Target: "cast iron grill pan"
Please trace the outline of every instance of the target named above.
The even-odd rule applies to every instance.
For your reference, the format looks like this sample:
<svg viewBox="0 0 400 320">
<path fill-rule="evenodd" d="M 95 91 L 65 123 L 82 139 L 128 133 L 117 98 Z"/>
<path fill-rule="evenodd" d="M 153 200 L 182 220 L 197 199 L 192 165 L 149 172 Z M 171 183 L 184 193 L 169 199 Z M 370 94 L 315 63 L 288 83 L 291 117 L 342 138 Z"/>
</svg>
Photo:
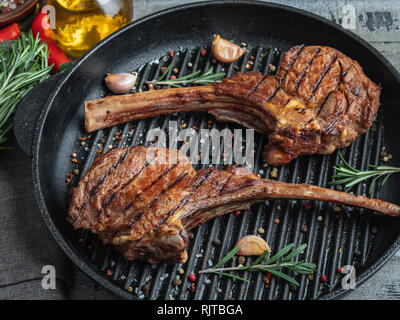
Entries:
<svg viewBox="0 0 400 320">
<path fill-rule="evenodd" d="M 125 289 L 134 288 L 133 295 L 140 298 L 183 299 L 274 299 L 315 298 L 332 290 L 321 284 L 318 277 L 322 274 L 330 274 L 328 285 L 336 288 L 340 280 L 335 269 L 345 264 L 360 265 L 367 259 L 372 241 L 370 215 L 364 215 L 361 209 L 343 208 L 344 212 L 335 213 L 332 204 L 291 200 L 293 201 L 269 201 L 253 206 L 239 216 L 232 214 L 213 220 L 193 230 L 193 237 L 189 242 L 188 252 L 189 258 L 187 264 L 171 266 L 163 265 L 157 266 L 139 262 L 126 262 L 110 245 L 104 246 L 99 238 L 86 231 L 76 233 L 84 248 L 89 248 L 88 254 L 104 273 L 112 271 L 111 281 Z M 250 234 L 256 234 L 259 227 L 266 229 L 264 236 L 274 253 L 292 241 L 297 246 L 305 242 L 309 245 L 303 259 L 316 263 L 319 267 L 319 272 L 312 281 L 306 276 L 297 276 L 301 285 L 295 292 L 283 281 L 272 278 L 267 289 L 263 289 L 264 274 L 249 273 L 245 275 L 253 281 L 251 285 L 228 279 L 221 281 L 220 277 L 206 274 L 198 275 L 196 285 L 197 289 L 194 294 L 187 289 L 190 284 L 187 279 L 189 274 L 209 267 L 209 260 L 214 265 L 230 250 L 241 237 Z M 212 120 L 212 128 L 222 129 L 233 126 L 217 123 L 205 113 L 181 113 L 181 114 L 136 121 L 97 132 L 91 140 L 91 149 L 84 153 L 78 145 L 76 151 L 83 160 L 81 167 L 82 175 L 86 172 L 97 154 L 106 152 L 111 147 L 119 147 L 129 145 L 150 145 L 145 139 L 148 130 L 157 127 L 167 130 L 169 121 L 175 121 L 181 125 L 206 129 Z M 213 64 L 209 48 L 207 57 L 203 58 L 200 53 L 203 48 L 192 50 L 188 49 L 177 52 L 172 60 L 166 57 L 161 60 L 165 63 L 149 63 L 142 67 L 139 73 L 139 90 L 146 81 L 159 78 L 161 66 L 167 66 L 171 63 L 181 71 L 178 76 L 187 74 L 187 63 L 193 61 L 193 67 L 188 71 L 205 70 L 212 64 L 217 72 L 223 69 L 229 77 L 237 70 L 244 71 L 251 55 L 255 57 L 253 71 L 270 72 L 271 66 L 277 66 L 284 51 L 274 48 L 255 47 L 249 49 L 245 56 L 235 63 L 229 65 Z M 301 182 L 325 186 L 333 174 L 332 165 L 339 162 L 338 153 L 330 156 L 299 157 L 289 165 L 279 167 L 278 180 L 296 183 Z M 360 137 L 345 153 L 347 160 L 354 165 L 360 165 L 365 168 L 367 163 L 377 163 L 382 144 L 382 125 L 377 130 Z M 261 155 L 267 139 L 264 135 L 256 134 L 256 155 L 254 172 L 266 178 L 270 178 L 271 166 L 265 167 Z M 185 269 L 185 274 L 181 275 L 182 283 L 178 288 L 172 284 L 181 267 Z M 217 247 L 210 242 L 217 238 L 221 240 L 221 245 Z M 357 193 L 365 193 L 365 185 L 357 188 Z M 116 143 L 117 131 L 124 140 Z M 302 225 L 306 225 L 308 229 L 307 233 L 301 232 Z M 142 289 L 146 284 L 149 289 L 147 294 Z M 318 215 L 324 218 L 320 223 L 317 219 Z M 205 168 L 195 164 L 195 169 Z M 306 203 L 312 205 L 309 210 Z M 279 224 L 273 221 L 279 219 Z"/>
<path fill-rule="evenodd" d="M 160 127 L 167 132 L 169 121 L 195 128 L 235 129 L 241 126 L 216 122 L 208 113 L 197 112 L 174 114 L 135 121 L 91 133 L 87 147 L 82 147 L 80 137 L 86 137 L 83 126 L 83 101 L 110 94 L 102 84 L 105 72 L 139 71 L 137 90 L 144 88 L 145 81 L 156 79 L 161 75 L 161 67 L 171 64 L 179 69 L 178 77 L 197 70 L 204 71 L 212 65 L 215 72 L 225 71 L 229 77 L 239 70 L 244 71 L 251 55 L 255 57 L 251 70 L 272 74 L 278 72 L 270 66 L 278 66 L 283 54 L 290 46 L 301 43 L 327 44 L 318 39 L 302 39 L 295 43 L 285 40 L 276 40 L 273 29 L 268 37 L 249 35 L 254 26 L 248 20 L 249 30 L 228 32 L 229 21 L 222 21 L 223 26 L 205 24 L 206 12 L 226 19 L 229 10 L 231 19 L 237 18 L 242 10 L 249 10 L 269 12 L 273 20 L 279 17 L 272 12 L 281 10 L 297 16 L 300 12 L 285 7 L 251 2 L 229 4 L 225 3 L 189 5 L 137 22 L 137 40 L 141 37 L 140 26 L 171 19 L 177 23 L 174 17 L 193 17 L 193 12 L 202 17 L 200 23 L 212 30 L 203 31 L 208 37 L 200 35 L 198 39 L 178 40 L 188 46 L 169 44 L 175 54 L 171 59 L 164 44 L 141 53 L 131 52 L 127 55 L 126 49 L 113 45 L 113 39 L 126 40 L 134 34 L 130 27 L 107 39 L 90 53 L 62 81 L 39 119 L 34 148 L 34 179 L 40 205 L 46 221 L 55 237 L 74 262 L 97 281 L 121 297 L 131 299 L 304 299 L 331 298 L 343 292 L 341 285 L 342 275 L 337 273 L 338 266 L 355 265 L 359 282 L 369 276 L 398 246 L 398 220 L 356 208 L 342 207 L 339 213 L 333 209 L 337 206 L 328 203 L 291 200 L 269 201 L 254 205 L 240 215 L 229 214 L 212 220 L 194 229 L 187 248 L 189 259 L 184 265 L 152 265 L 137 261 L 128 262 L 110 245 L 104 245 L 97 236 L 86 230 L 73 231 L 66 221 L 70 185 L 65 184 L 65 174 L 78 168 L 82 177 L 97 155 L 106 152 L 112 147 L 151 145 L 144 140 L 149 129 Z M 264 237 L 274 253 L 293 241 L 296 247 L 307 242 L 308 247 L 300 259 L 317 264 L 318 270 L 313 279 L 303 275 L 292 275 L 299 281 L 300 287 L 296 289 L 284 281 L 272 276 L 267 289 L 263 280 L 266 274 L 249 272 L 242 275 L 250 280 L 250 284 L 210 274 L 199 275 L 198 271 L 216 264 L 244 235 L 257 234 L 260 227 L 265 230 Z M 381 151 L 386 146 L 396 159 L 397 148 L 394 141 L 387 141 L 383 138 L 396 127 L 392 119 L 384 116 L 393 112 L 390 107 L 393 103 L 385 90 L 397 85 L 384 78 L 389 83 L 384 86 L 381 109 L 371 130 L 357 139 L 351 146 L 341 151 L 350 164 L 358 168 L 367 169 L 367 163 L 379 164 Z M 289 164 L 278 168 L 278 180 L 295 183 L 307 183 L 326 187 L 334 172 L 332 166 L 340 162 L 336 152 L 328 156 L 304 156 L 297 158 Z M 224 64 L 214 61 L 209 46 L 213 34 L 218 32 L 229 39 L 247 42 L 247 53 L 233 64 Z M 255 172 L 264 178 L 270 178 L 271 166 L 265 167 L 261 156 L 267 137 L 256 132 Z M 374 188 L 372 196 L 395 202 L 400 178 L 393 176 L 383 188 Z M 117 60 L 108 66 L 102 66 L 106 60 L 99 54 L 110 51 Z M 195 293 L 188 290 L 190 273 L 195 273 L 197 277 Z M 186 271 L 181 277 L 182 283 L 178 288 L 172 283 L 181 267 Z M 366 195 L 367 185 L 361 183 L 351 191 Z M 72 152 L 77 153 L 78 164 L 71 163 Z M 328 281 L 323 283 L 319 280 L 322 274 L 328 275 Z M 216 247 L 212 241 L 218 238 L 222 243 Z M 68 98 L 68 107 L 62 110 L 62 106 Z M 304 225 L 308 226 L 306 233 L 301 230 Z M 206 166 L 194 165 L 197 170 Z M 206 48 L 207 56 L 200 54 Z M 118 140 L 117 131 L 124 140 Z M 71 185 L 77 184 L 77 176 Z M 165 37 L 169 38 L 170 32 L 166 32 Z M 223 170 L 224 165 L 215 165 Z M 238 264 L 236 260 L 227 264 Z M 144 33 L 150 38 L 155 35 Z M 253 15 L 256 22 L 259 16 Z"/>
</svg>

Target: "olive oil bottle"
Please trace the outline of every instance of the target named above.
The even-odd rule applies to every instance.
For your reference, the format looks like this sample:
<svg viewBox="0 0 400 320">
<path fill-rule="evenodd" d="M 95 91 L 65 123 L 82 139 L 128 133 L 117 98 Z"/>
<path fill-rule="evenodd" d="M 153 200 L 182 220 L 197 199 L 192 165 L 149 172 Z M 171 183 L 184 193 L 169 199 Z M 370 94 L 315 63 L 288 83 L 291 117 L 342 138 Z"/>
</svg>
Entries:
<svg viewBox="0 0 400 320">
<path fill-rule="evenodd" d="M 133 17 L 133 0 L 48 0 L 46 4 L 54 6 L 55 10 L 55 22 L 54 39 L 63 51 L 72 58 L 78 58 L 104 38 L 132 21 Z"/>
</svg>

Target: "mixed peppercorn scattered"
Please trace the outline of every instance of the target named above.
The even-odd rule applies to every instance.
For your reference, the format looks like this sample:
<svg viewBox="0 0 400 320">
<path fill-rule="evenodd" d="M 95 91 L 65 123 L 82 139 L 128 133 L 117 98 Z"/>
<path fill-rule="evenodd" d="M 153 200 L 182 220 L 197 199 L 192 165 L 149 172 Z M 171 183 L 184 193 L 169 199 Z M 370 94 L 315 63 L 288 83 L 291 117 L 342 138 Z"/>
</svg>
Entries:
<svg viewBox="0 0 400 320">
<path fill-rule="evenodd" d="M 17 8 L 25 2 L 25 0 L 0 0 L 0 14 L 4 14 L 8 13 L 13 10 Z"/>
<path fill-rule="evenodd" d="M 191 273 L 188 276 L 189 284 L 187 288 L 190 292 L 195 292 L 195 283 L 197 279 L 195 274 Z M 181 277 L 185 272 L 185 270 L 181 268 L 177 270 L 178 275 L 174 278 L 173 283 L 176 287 L 180 286 L 182 283 Z M 125 141 L 120 132 L 116 132 L 113 139 L 116 145 L 109 147 L 115 147 L 119 145 L 119 141 Z M 72 174 L 68 172 L 66 182 L 70 183 L 72 178 L 80 173 L 79 169 L 74 169 Z M 251 70 L 254 64 L 254 56 L 250 56 L 246 64 L 246 69 Z M 270 178 L 278 178 L 278 168 L 273 167 L 270 173 Z M 392 157 L 382 150 L 381 156 L 381 160 L 385 162 Z M 267 289 L 272 274 L 267 272 L 264 280 L 265 286 Z M 246 262 L 246 258 L 242 256 L 239 256 L 238 261 L 239 266 L 243 266 Z M 179 73 L 179 69 L 175 67 L 172 71 L 171 79 L 175 79 L 177 74 Z M 81 137 L 82 146 L 88 147 L 87 141 L 84 141 L 91 137 Z M 323 274 L 320 277 L 320 281 L 324 283 L 328 281 L 327 275 Z M 221 242 L 219 239 L 214 239 L 211 243 L 215 246 L 220 246 Z M 303 207 L 307 210 L 310 210 L 312 206 L 309 202 L 305 202 Z M 337 213 L 343 209 L 339 206 L 333 206 L 333 211 Z M 308 226 L 304 224 L 301 227 L 301 232 L 308 232 Z M 78 162 L 76 153 L 73 153 L 71 158 L 72 162 Z M 207 56 L 207 51 L 203 49 L 199 52 L 203 57 Z M 276 71 L 276 67 L 270 64 L 268 69 L 272 72 Z M 265 230 L 261 227 L 256 230 L 260 234 L 264 234 Z M 113 276 L 113 271 L 109 269 L 105 272 L 109 276 Z M 243 211 L 238 210 L 234 212 L 234 216 L 239 216 Z M 103 152 L 103 148 L 101 147 L 95 152 L 99 155 Z M 343 274 L 343 268 L 339 267 L 336 271 L 340 274 Z M 294 291 L 299 288 L 293 284 L 289 287 Z M 272 221 L 276 224 L 280 224 L 280 219 L 276 218 Z M 149 284 L 142 287 L 145 292 L 149 290 Z M 324 218 L 321 216 L 317 216 L 317 221 L 322 222 Z M 375 233 L 378 231 L 376 227 L 371 228 L 371 233 Z M 212 120 L 208 120 L 208 129 L 210 129 L 212 125 Z M 180 128 L 182 129 L 186 127 L 187 123 L 181 123 Z M 153 90 L 155 86 L 149 84 L 147 89 Z M 127 287 L 127 292 L 132 292 L 133 288 L 131 286 Z M 172 58 L 174 57 L 174 52 L 170 51 L 168 55 Z M 313 280 L 315 276 L 311 275 L 307 275 L 309 280 Z M 130 135 L 131 137 L 135 128 L 130 128 Z M 165 72 L 166 67 L 161 67 L 161 73 Z M 190 68 L 194 65 L 190 62 L 186 64 Z M 193 239 L 193 234 L 189 232 L 189 237 Z M 105 139 L 104 141 L 100 141 L 102 147 L 105 143 Z M 264 163 L 263 167 L 267 167 L 269 165 Z M 192 129 L 196 129 L 198 128 L 192 125 Z M 341 253 L 343 249 L 339 248 L 339 253 Z M 260 175 L 265 173 L 261 170 Z M 5 1 L 0 0 L 0 4 Z M 222 158 L 224 158 L 224 154 L 222 154 Z M 242 43 L 242 46 L 247 45 Z"/>
</svg>

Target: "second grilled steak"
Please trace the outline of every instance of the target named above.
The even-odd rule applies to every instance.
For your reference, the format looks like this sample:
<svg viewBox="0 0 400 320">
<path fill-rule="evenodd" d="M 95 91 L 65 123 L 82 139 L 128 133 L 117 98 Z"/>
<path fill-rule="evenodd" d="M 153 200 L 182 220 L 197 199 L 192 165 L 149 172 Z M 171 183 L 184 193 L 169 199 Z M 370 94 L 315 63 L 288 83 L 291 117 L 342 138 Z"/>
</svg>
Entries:
<svg viewBox="0 0 400 320">
<path fill-rule="evenodd" d="M 395 216 L 400 216 L 400 207 L 383 201 L 304 184 L 293 184 L 263 179 L 244 168 L 231 167 L 226 170 L 218 170 L 212 167 L 197 171 L 193 169 L 185 155 L 180 151 L 164 148 L 126 147 L 112 149 L 97 159 L 73 191 L 69 209 L 69 220 L 75 228 L 85 228 L 97 233 L 103 241 L 114 244 L 128 260 L 139 259 L 153 263 L 162 261 L 173 262 L 183 262 L 186 258 L 185 250 L 188 239 L 187 231 L 215 217 L 237 210 L 247 209 L 251 204 L 269 199 L 288 198 L 319 200 L 358 206 Z"/>
<path fill-rule="evenodd" d="M 198 110 L 207 111 L 221 121 L 234 122 L 267 134 L 269 142 L 265 149 L 264 155 L 267 162 L 273 165 L 279 165 L 287 163 L 297 156 L 305 154 L 328 154 L 339 148 L 347 146 L 363 133 L 369 129 L 379 107 L 380 88 L 366 76 L 358 63 L 333 48 L 321 46 L 297 46 L 290 49 L 284 56 L 276 76 L 264 75 L 257 72 L 238 73 L 230 78 L 223 79 L 221 83 L 196 87 L 164 89 L 123 96 L 113 96 L 85 102 L 86 128 L 88 132 L 128 121 L 175 112 Z"/>
</svg>

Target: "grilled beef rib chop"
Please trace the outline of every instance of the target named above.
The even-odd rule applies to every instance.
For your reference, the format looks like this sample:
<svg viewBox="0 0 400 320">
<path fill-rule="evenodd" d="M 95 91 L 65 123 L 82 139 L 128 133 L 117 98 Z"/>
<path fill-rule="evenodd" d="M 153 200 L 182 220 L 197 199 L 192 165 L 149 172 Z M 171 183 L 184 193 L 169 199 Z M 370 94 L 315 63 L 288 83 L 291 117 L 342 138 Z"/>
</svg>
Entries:
<svg viewBox="0 0 400 320">
<path fill-rule="evenodd" d="M 226 78 L 220 83 L 196 87 L 176 88 L 149 91 L 141 93 L 121 96 L 112 96 L 85 102 L 85 125 L 88 132 L 137 119 L 175 112 L 199 110 L 207 111 L 218 120 L 237 123 L 267 134 L 269 142 L 264 151 L 264 158 L 270 164 L 275 166 L 288 163 L 295 157 L 305 154 L 330 154 L 337 148 L 345 147 L 370 128 L 379 106 L 380 88 L 366 76 L 358 63 L 333 48 L 320 46 L 295 46 L 285 53 L 276 76 L 266 75 L 256 72 L 240 72 L 230 78 Z"/>
<path fill-rule="evenodd" d="M 160 148 L 139 147 L 114 148 L 96 159 L 90 170 L 82 177 L 77 187 L 73 189 L 69 210 L 69 220 L 75 228 L 86 228 L 97 234 L 105 242 L 114 244 L 127 260 L 139 259 L 154 263 L 163 261 L 172 263 L 185 261 L 187 255 L 185 249 L 188 239 L 187 231 L 215 217 L 237 210 L 247 209 L 251 204 L 269 199 L 288 198 L 320 200 L 362 207 L 394 216 L 400 216 L 400 207 L 383 201 L 305 184 L 294 184 L 262 179 L 245 168 L 230 167 L 226 170 L 218 170 L 212 167 L 195 172 L 186 156 L 179 150 Z"/>
</svg>

